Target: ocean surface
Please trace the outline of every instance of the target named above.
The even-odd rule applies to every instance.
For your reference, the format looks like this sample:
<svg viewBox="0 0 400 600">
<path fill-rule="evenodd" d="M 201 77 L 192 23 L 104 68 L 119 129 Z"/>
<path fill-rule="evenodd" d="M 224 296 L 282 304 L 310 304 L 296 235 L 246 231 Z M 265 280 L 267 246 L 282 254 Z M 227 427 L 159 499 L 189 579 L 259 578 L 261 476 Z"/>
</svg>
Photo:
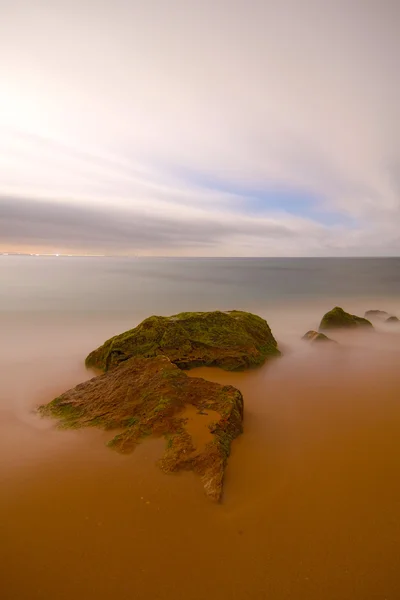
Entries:
<svg viewBox="0 0 400 600">
<path fill-rule="evenodd" d="M 305 331 L 317 328 L 322 315 L 336 305 L 362 317 L 368 309 L 381 309 L 400 318 L 400 258 L 336 259 L 153 259 L 0 256 L 0 597 L 9 600 L 125 599 L 246 600 L 397 600 L 400 596 L 399 559 L 400 535 L 400 325 L 374 320 L 374 331 L 339 332 L 332 336 L 340 343 L 322 348 L 300 340 Z M 284 356 L 253 372 L 233 374 L 213 369 L 196 369 L 190 374 L 235 385 L 243 392 L 245 404 L 244 434 L 234 442 L 227 470 L 223 503 L 215 505 L 205 498 L 198 478 L 190 473 L 165 476 L 154 464 L 163 451 L 163 440 L 148 440 L 128 456 L 121 456 L 104 446 L 110 435 L 98 430 L 62 431 L 51 421 L 38 418 L 34 408 L 93 375 L 84 368 L 84 357 L 107 338 L 132 327 L 151 314 L 170 315 L 181 311 L 245 309 L 267 318 Z"/>
</svg>

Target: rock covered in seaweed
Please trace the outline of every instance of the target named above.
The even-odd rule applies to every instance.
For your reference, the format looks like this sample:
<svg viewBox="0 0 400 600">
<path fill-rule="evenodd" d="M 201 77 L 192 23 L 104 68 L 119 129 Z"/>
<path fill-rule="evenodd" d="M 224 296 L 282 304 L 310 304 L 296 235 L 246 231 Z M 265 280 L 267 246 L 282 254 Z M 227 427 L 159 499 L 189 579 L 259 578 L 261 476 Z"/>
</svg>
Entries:
<svg viewBox="0 0 400 600">
<path fill-rule="evenodd" d="M 340 307 L 335 307 L 324 315 L 319 326 L 319 331 L 330 330 L 328 329 L 344 328 L 373 327 L 371 322 L 366 319 L 346 312 Z"/>
<path fill-rule="evenodd" d="M 152 434 L 166 437 L 166 451 L 159 464 L 162 469 L 167 472 L 183 469 L 192 470 L 201 476 L 206 494 L 213 500 L 219 500 L 222 493 L 223 478 L 231 443 L 242 431 L 243 409 L 242 393 L 231 386 L 224 386 L 198 378 L 189 377 L 165 357 L 160 356 L 152 358 L 134 358 L 126 361 L 117 368 L 78 385 L 47 404 L 39 407 L 40 414 L 57 418 L 61 427 L 72 428 L 95 426 L 108 430 L 123 429 L 109 442 L 109 446 L 121 452 L 130 452 L 146 436 Z M 203 419 L 207 410 L 216 415 L 216 420 L 209 427 L 211 440 L 201 449 L 186 428 L 185 409 L 188 405 L 198 409 L 198 419 Z"/>
<path fill-rule="evenodd" d="M 241 311 L 232 311 L 226 312 L 214 311 L 212 312 L 186 312 L 169 317 L 153 316 L 146 319 L 133 329 L 107 340 L 102 346 L 90 353 L 86 359 L 86 366 L 106 371 L 135 356 L 150 357 L 161 355 L 166 356 L 181 369 L 188 369 L 201 366 L 215 366 L 231 371 L 241 370 L 261 365 L 269 357 L 281 355 L 276 341 L 266 321 L 257 315 Z"/>
<path fill-rule="evenodd" d="M 324 334 L 313 330 L 309 330 L 302 338 L 304 340 L 309 341 L 314 343 L 315 342 L 332 342 L 337 343 Z"/>
</svg>

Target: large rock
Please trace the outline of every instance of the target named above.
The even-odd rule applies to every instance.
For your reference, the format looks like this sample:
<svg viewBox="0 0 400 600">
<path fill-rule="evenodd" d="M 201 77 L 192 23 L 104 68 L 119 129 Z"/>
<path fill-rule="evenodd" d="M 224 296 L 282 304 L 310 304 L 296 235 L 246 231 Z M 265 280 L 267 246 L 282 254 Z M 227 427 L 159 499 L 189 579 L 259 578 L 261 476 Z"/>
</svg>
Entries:
<svg viewBox="0 0 400 600">
<path fill-rule="evenodd" d="M 345 328 L 372 327 L 372 323 L 367 319 L 350 314 L 346 312 L 340 307 L 335 307 L 324 315 L 321 321 L 319 328 L 320 331 L 339 328 Z"/>
<path fill-rule="evenodd" d="M 86 366 L 106 371 L 135 356 L 150 357 L 161 355 L 166 356 L 181 369 L 188 369 L 201 366 L 214 366 L 233 371 L 259 366 L 269 357 L 280 355 L 276 341 L 266 321 L 260 317 L 250 313 L 239 311 L 219 312 L 207 312 L 181 313 L 170 317 L 154 316 L 147 318 L 135 328 L 108 340 L 96 350 L 90 353 L 86 359 Z"/>
<path fill-rule="evenodd" d="M 302 338 L 303 340 L 315 343 L 316 342 L 332 342 L 336 343 L 335 340 L 330 339 L 329 337 L 322 333 L 313 330 L 309 330 Z"/>
<path fill-rule="evenodd" d="M 161 469 L 168 472 L 182 469 L 193 470 L 201 476 L 206 494 L 212 499 L 218 501 L 221 496 L 225 468 L 230 451 L 231 441 L 242 432 L 243 400 L 241 393 L 232 386 L 224 386 L 198 378 L 189 377 L 163 356 L 152 358 L 135 358 L 128 360 L 118 368 L 87 381 L 66 392 L 48 404 L 38 408 L 42 415 L 56 417 L 62 427 L 74 427 L 95 426 L 119 432 L 108 444 L 120 452 L 129 452 L 148 434 L 166 437 L 166 451 L 160 462 Z M 188 420 L 186 416 L 188 407 L 192 407 L 193 418 L 198 419 L 197 425 L 202 426 L 208 411 L 212 411 L 213 421 L 206 431 L 206 444 L 201 446 L 187 428 Z"/>
</svg>

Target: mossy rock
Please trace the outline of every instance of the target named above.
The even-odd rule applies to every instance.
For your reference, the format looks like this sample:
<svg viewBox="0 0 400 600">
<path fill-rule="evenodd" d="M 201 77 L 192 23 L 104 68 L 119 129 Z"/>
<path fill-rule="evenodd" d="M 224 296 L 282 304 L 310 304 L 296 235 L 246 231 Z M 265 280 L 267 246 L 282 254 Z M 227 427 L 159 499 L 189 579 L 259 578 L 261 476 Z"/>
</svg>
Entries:
<svg viewBox="0 0 400 600">
<path fill-rule="evenodd" d="M 389 323 L 396 323 L 400 322 L 399 318 L 396 316 L 392 316 L 385 320 L 387 321 L 384 322 Z"/>
<path fill-rule="evenodd" d="M 313 330 L 309 330 L 302 338 L 304 340 L 309 341 L 314 343 L 317 342 L 332 342 L 337 343 L 324 334 Z"/>
<path fill-rule="evenodd" d="M 266 321 L 258 316 L 247 312 L 237 311 L 215 312 L 187 312 L 168 317 L 158 316 L 149 317 L 133 329 L 107 340 L 102 346 L 90 353 L 86 359 L 86 366 L 106 371 L 133 357 L 152 357 L 160 355 L 166 356 L 181 369 L 189 369 L 201 366 L 215 366 L 230 371 L 237 371 L 259 366 L 268 358 L 280 355 L 277 343 Z"/>
<path fill-rule="evenodd" d="M 373 327 L 371 322 L 366 319 L 346 312 L 340 307 L 335 307 L 324 315 L 319 326 L 319 331 L 340 328 L 349 328 L 351 329 L 361 327 Z"/>
<path fill-rule="evenodd" d="M 217 501 L 221 498 L 224 474 L 232 440 L 242 432 L 243 409 L 243 395 L 232 386 L 224 386 L 198 378 L 189 377 L 165 357 L 160 356 L 152 358 L 135 358 L 127 360 L 120 367 L 80 384 L 38 409 L 41 415 L 57 418 L 61 428 L 77 428 L 93 426 L 109 430 L 117 429 L 119 433 L 112 438 L 108 445 L 120 452 L 131 452 L 142 439 L 151 434 L 166 437 L 166 451 L 159 465 L 166 473 L 183 469 L 192 470 L 201 476 L 207 496 Z M 200 419 L 204 419 L 205 410 L 215 411 L 218 418 L 209 426 L 210 440 L 202 449 L 198 447 L 185 427 L 184 410 L 189 405 L 196 407 Z"/>
</svg>

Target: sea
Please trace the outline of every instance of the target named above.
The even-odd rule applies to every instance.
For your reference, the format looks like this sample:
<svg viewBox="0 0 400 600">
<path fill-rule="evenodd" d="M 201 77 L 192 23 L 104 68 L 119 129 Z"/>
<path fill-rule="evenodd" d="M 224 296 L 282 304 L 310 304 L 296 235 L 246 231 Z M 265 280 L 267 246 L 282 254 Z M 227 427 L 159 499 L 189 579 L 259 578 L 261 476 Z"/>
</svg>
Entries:
<svg viewBox="0 0 400 600">
<path fill-rule="evenodd" d="M 360 316 L 375 308 L 400 317 L 400 258 L 165 258 L 0 256 L 0 597 L 5 600 L 129 600 L 399 600 L 400 591 L 400 324 L 373 319 L 374 330 L 340 331 L 330 334 L 338 344 L 310 344 L 301 339 L 308 330 L 317 329 L 323 314 L 335 306 Z M 190 375 L 237 386 L 244 395 L 244 434 L 232 443 L 221 504 L 214 504 L 205 497 L 199 478 L 192 473 L 163 474 L 156 465 L 165 445 L 162 439 L 148 439 L 131 454 L 122 456 L 106 447 L 110 434 L 100 430 L 63 430 L 37 414 L 36 407 L 94 375 L 83 366 L 86 355 L 110 337 L 131 328 L 150 315 L 171 315 L 183 311 L 233 310 L 253 311 L 268 321 L 283 356 L 249 372 L 233 373 L 207 368 L 190 371 Z"/>
</svg>

